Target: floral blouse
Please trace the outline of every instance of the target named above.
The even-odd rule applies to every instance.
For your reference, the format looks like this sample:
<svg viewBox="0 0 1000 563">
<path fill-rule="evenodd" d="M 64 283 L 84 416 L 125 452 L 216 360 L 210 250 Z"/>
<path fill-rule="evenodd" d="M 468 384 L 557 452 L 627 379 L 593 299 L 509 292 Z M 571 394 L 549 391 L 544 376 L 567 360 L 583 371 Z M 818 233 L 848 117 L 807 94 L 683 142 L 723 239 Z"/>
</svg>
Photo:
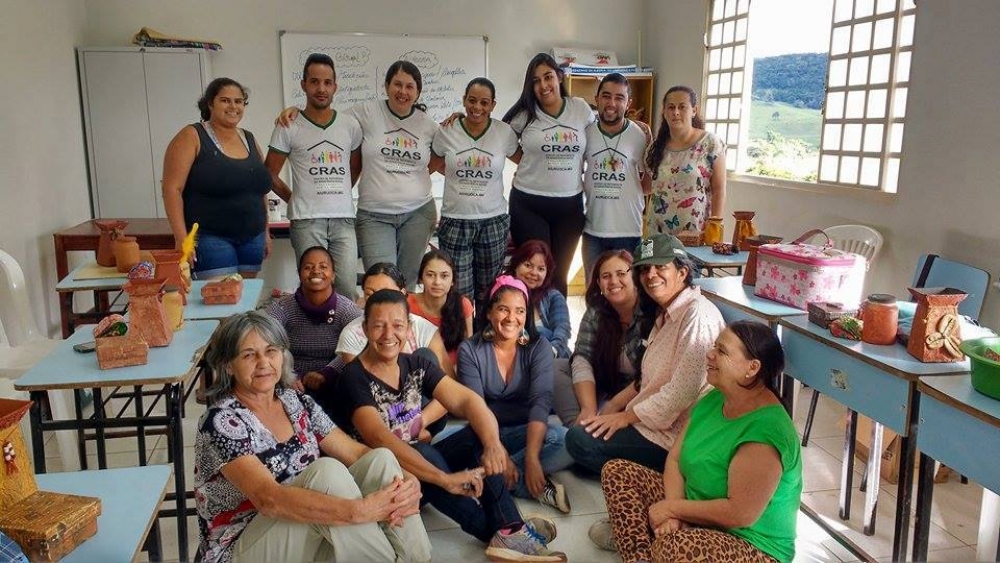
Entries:
<svg viewBox="0 0 1000 563">
<path fill-rule="evenodd" d="M 712 168 L 718 157 L 726 153 L 726 145 L 720 138 L 711 133 L 707 132 L 689 148 L 676 151 L 666 149 L 656 175 L 652 182 L 651 209 L 647 210 L 645 230 L 646 236 L 658 233 L 676 234 L 682 231 L 703 232 L 708 217 L 714 213 L 711 207 L 712 190 L 711 186 Z"/>
<path fill-rule="evenodd" d="M 244 529 L 257 514 L 257 510 L 248 498 L 221 474 L 221 468 L 231 461 L 246 455 L 255 455 L 268 469 L 278 483 L 283 484 L 293 479 L 320 456 L 319 443 L 336 427 L 330 418 L 309 396 L 284 387 L 274 392 L 282 403 L 294 430 L 293 437 L 280 444 L 257 417 L 233 395 L 225 396 L 214 403 L 200 418 L 195 448 L 194 484 L 202 553 L 206 562 L 229 562 L 232 557 L 232 547 Z"/>
</svg>

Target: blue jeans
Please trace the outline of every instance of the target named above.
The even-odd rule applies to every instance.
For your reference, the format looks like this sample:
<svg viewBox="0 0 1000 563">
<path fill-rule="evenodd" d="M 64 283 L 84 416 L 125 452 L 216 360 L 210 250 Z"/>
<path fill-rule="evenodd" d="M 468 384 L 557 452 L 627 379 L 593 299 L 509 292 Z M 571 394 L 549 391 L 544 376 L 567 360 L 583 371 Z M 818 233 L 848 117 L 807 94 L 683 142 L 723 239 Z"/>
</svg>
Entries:
<svg viewBox="0 0 1000 563">
<path fill-rule="evenodd" d="M 503 474 L 484 477 L 482 494 L 477 501 L 470 497 L 452 494 L 444 489 L 426 482 L 422 483 L 422 504 L 430 504 L 460 525 L 462 530 L 483 542 L 489 542 L 497 531 L 506 526 L 523 522 L 516 505 L 505 485 Z M 433 445 L 418 442 L 411 445 L 429 462 L 444 472 L 451 473 L 481 466 L 482 445 L 470 426 L 466 426 L 445 439 Z"/>
<path fill-rule="evenodd" d="M 535 497 L 528 490 L 525 479 L 525 465 L 528 424 L 500 427 L 500 440 L 517 467 L 519 472 L 518 482 L 512 492 L 515 497 L 531 499 Z M 549 424 L 543 441 L 540 457 L 543 473 L 547 476 L 557 471 L 568 468 L 575 462 L 566 449 L 565 437 L 567 430 L 564 426 L 554 426 Z"/>
<path fill-rule="evenodd" d="M 327 248 L 333 257 L 336 275 L 334 284 L 336 292 L 354 301 L 357 291 L 357 269 L 358 247 L 355 229 L 355 218 L 318 218 L 316 219 L 295 219 L 290 222 L 290 241 L 296 256 L 296 263 L 300 260 L 303 253 L 309 248 L 316 246 Z"/>
<path fill-rule="evenodd" d="M 248 273 L 252 274 L 260 271 L 265 249 L 265 233 L 263 232 L 245 239 L 239 239 L 218 236 L 202 232 L 198 233 L 195 255 L 196 259 L 193 270 L 196 279 L 207 279 L 237 273 Z"/>
<path fill-rule="evenodd" d="M 598 237 L 587 233 L 583 233 L 582 238 L 582 254 L 587 284 L 590 281 L 592 269 L 598 258 L 604 252 L 610 250 L 624 250 L 630 253 L 634 252 L 641 239 L 640 237 Z"/>
<path fill-rule="evenodd" d="M 636 462 L 659 472 L 663 472 L 668 452 L 657 444 L 646 439 L 635 427 L 630 425 L 616 432 L 610 440 L 595 438 L 579 425 L 573 425 L 566 434 L 566 448 L 577 464 L 598 475 L 606 462 L 618 458 Z"/>
<path fill-rule="evenodd" d="M 400 214 L 387 214 L 361 210 L 357 211 L 356 233 L 363 263 L 366 270 L 376 263 L 387 262 L 396 264 L 405 278 L 410 290 L 415 287 L 420 263 L 436 224 L 437 214 L 435 204 L 433 199 L 412 212 Z"/>
</svg>

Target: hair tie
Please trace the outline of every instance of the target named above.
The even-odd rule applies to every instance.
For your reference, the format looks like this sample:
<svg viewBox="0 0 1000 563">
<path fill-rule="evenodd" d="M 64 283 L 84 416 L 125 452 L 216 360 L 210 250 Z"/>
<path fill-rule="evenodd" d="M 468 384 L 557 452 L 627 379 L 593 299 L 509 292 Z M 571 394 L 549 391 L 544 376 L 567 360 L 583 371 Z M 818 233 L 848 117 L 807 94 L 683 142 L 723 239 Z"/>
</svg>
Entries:
<svg viewBox="0 0 1000 563">
<path fill-rule="evenodd" d="M 524 282 L 510 275 L 500 275 L 497 278 L 489 293 L 490 300 L 491 300 L 498 290 L 505 286 L 512 287 L 519 290 L 524 294 L 526 302 L 529 301 L 529 292 Z"/>
</svg>

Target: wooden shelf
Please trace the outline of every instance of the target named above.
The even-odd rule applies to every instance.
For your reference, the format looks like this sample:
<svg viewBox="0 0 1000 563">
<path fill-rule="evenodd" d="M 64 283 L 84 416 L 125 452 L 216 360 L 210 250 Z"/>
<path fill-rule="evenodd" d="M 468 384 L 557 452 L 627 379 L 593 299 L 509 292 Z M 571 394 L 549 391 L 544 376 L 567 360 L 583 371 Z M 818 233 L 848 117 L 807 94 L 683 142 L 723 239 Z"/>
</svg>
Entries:
<svg viewBox="0 0 1000 563">
<path fill-rule="evenodd" d="M 654 101 L 654 78 L 652 74 L 646 73 L 632 75 L 626 75 L 629 81 L 632 103 L 629 111 L 642 110 L 642 116 L 639 120 L 652 127 L 653 123 Z M 564 78 L 564 84 L 568 95 L 580 97 L 593 106 L 595 101 L 598 86 L 603 76 L 597 75 L 566 74 Z"/>
</svg>

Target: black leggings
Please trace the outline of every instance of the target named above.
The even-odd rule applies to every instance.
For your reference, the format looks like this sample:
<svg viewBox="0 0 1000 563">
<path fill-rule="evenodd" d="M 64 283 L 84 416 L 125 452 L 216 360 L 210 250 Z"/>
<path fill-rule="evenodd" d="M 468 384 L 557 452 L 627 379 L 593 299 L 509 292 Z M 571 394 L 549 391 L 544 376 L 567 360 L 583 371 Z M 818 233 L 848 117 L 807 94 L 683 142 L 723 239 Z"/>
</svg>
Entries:
<svg viewBox="0 0 1000 563">
<path fill-rule="evenodd" d="M 565 197 L 551 197 L 528 194 L 514 188 L 510 192 L 509 202 L 511 223 L 511 233 L 514 244 L 518 246 L 531 239 L 541 240 L 550 245 L 556 263 L 553 287 L 566 296 L 569 270 L 580 239 L 585 220 L 582 194 Z"/>
</svg>

